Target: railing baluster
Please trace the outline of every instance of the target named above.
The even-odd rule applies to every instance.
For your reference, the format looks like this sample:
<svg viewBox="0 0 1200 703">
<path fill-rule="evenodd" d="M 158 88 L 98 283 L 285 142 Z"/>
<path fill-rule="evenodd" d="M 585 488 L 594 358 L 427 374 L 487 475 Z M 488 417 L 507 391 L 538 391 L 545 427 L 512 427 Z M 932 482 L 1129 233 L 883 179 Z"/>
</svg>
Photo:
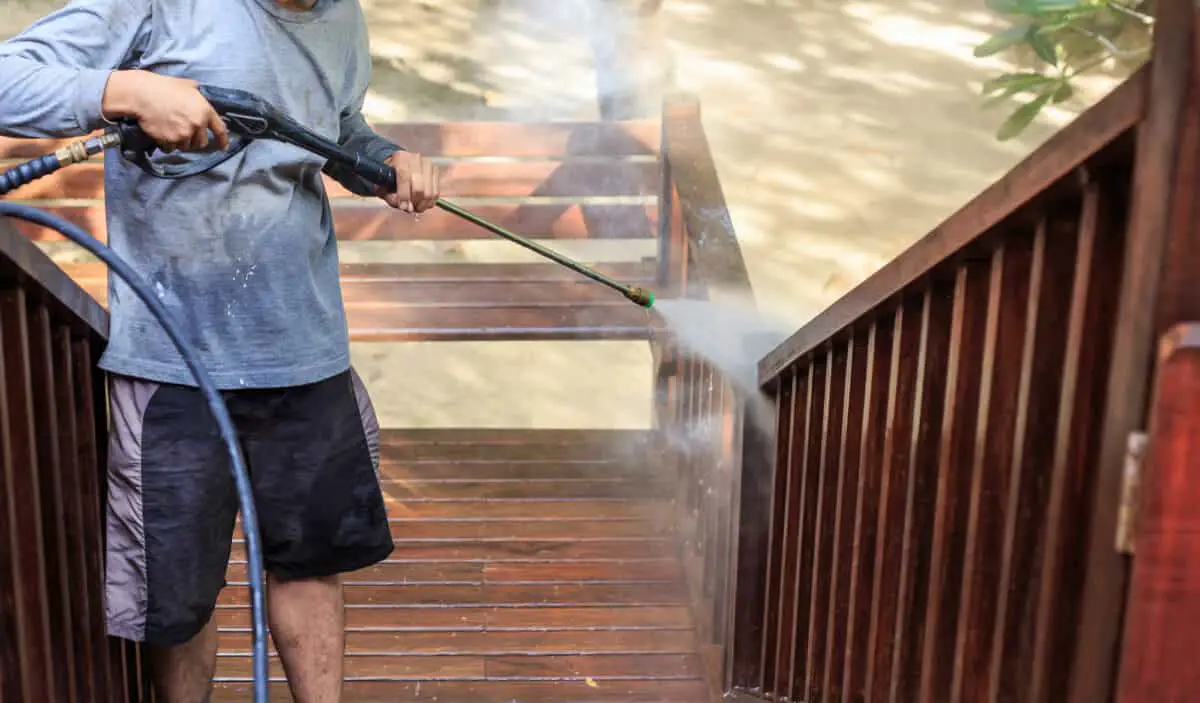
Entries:
<svg viewBox="0 0 1200 703">
<path fill-rule="evenodd" d="M 804 386 L 800 382 L 798 369 L 782 379 L 777 408 L 778 426 L 776 443 L 777 451 L 771 497 L 771 516 L 767 532 L 768 546 L 767 552 L 766 583 L 762 621 L 763 636 L 759 669 L 761 679 L 758 689 L 765 694 L 773 694 L 776 656 L 782 554 L 783 525 L 786 517 L 787 485 L 790 473 L 792 451 L 799 448 L 798 440 L 803 436 L 795 431 Z"/>
<path fill-rule="evenodd" d="M 65 527 L 67 508 L 62 480 L 59 427 L 60 420 L 56 400 L 50 312 L 43 304 L 34 304 L 29 314 L 30 355 L 34 421 L 37 427 L 38 472 L 43 521 L 43 545 L 49 597 L 56 606 L 50 608 L 51 641 L 61 672 L 62 700 L 71 703 L 88 701 L 89 688 L 81 677 L 81 665 L 77 660 L 82 650 L 78 635 L 80 623 L 72 613 L 73 602 L 72 559 Z"/>
<path fill-rule="evenodd" d="M 941 419 L 945 398 L 944 392 L 945 372 L 949 351 L 953 290 L 942 281 L 936 281 L 926 290 L 922 321 L 922 337 L 916 372 L 917 383 L 912 412 L 908 475 L 905 490 L 902 541 L 891 679 L 890 700 L 906 703 L 918 696 L 921 646 L 923 640 L 931 540 L 934 517 Z"/>
<path fill-rule="evenodd" d="M 1013 237 L 995 251 L 993 257 L 975 450 L 971 470 L 971 490 L 962 598 L 960 606 L 951 701 L 977 701 L 986 695 L 988 651 L 995 614 L 994 591 L 999 569 L 996 556 L 1002 545 L 1004 499 L 1012 453 L 1012 443 L 1026 314 L 1028 308 L 1032 237 Z"/>
<path fill-rule="evenodd" d="M 55 382 L 54 389 L 59 418 L 60 457 L 65 514 L 63 525 L 71 558 L 71 606 L 76 640 L 79 645 L 76 657 L 84 684 L 82 692 L 94 699 L 102 700 L 98 656 L 103 650 L 95 650 L 94 624 L 98 615 L 94 613 L 90 595 L 96 587 L 87 566 L 87 551 L 91 541 L 84 496 L 84 477 L 87 467 L 81 466 L 77 446 L 77 417 L 75 383 L 70 331 L 64 324 L 53 328 L 53 358 Z"/>
<path fill-rule="evenodd" d="M 825 369 L 824 399 L 821 426 L 819 459 L 809 480 L 815 480 L 815 502 L 809 540 L 802 546 L 812 557 L 808 573 L 800 572 L 809 590 L 809 597 L 799 603 L 804 612 L 805 629 L 800 631 L 800 638 L 796 647 L 792 695 L 794 701 L 810 701 L 824 670 L 824 655 L 832 553 L 835 502 L 838 482 L 838 458 L 840 453 L 847 352 L 845 345 L 835 343 L 826 353 L 823 362 Z"/>
<path fill-rule="evenodd" d="M 961 265 L 957 270 L 951 318 L 951 338 L 946 366 L 944 399 L 931 550 L 928 599 L 920 671 L 920 689 L 916 698 L 923 703 L 939 703 L 948 700 L 954 661 L 955 635 L 963 565 L 970 472 L 965 470 L 974 453 L 984 339 L 984 324 L 987 313 L 989 274 L 987 262 L 972 260 Z"/>
<path fill-rule="evenodd" d="M 1075 647 L 1070 644 L 1075 639 L 1084 586 L 1080 560 L 1075 556 L 1085 553 L 1088 537 L 1085 526 L 1091 517 L 1088 508 L 1099 453 L 1107 382 L 1102 370 L 1108 368 L 1115 336 L 1112 332 L 1119 290 L 1113 283 L 1123 257 L 1122 202 L 1100 181 L 1089 188 L 1080 251 L 1081 269 L 1076 273 L 1067 328 L 1065 360 L 1055 431 L 1055 440 L 1044 531 L 1037 568 L 1040 576 L 1034 609 L 1032 639 L 1025 654 L 1033 661 L 1024 701 L 1066 701 Z M 1087 221 L 1095 211 L 1094 226 Z"/>
<path fill-rule="evenodd" d="M 731 537 L 737 547 L 733 588 L 730 597 L 731 618 L 729 629 L 732 646 L 727 654 L 730 660 L 727 689 L 755 689 L 761 682 L 761 656 L 772 499 L 771 492 L 776 460 L 772 454 L 779 447 L 787 447 L 784 432 L 787 422 L 784 416 L 791 412 L 780 399 L 775 410 L 775 428 L 767 429 L 767 420 L 756 403 L 748 403 L 746 411 L 740 418 L 740 435 L 742 439 L 739 478 L 739 499 L 730 529 L 736 531 Z M 784 383 L 780 390 L 790 392 L 790 384 Z"/>
<path fill-rule="evenodd" d="M 792 462 L 787 471 L 787 502 L 782 540 L 782 560 L 779 619 L 775 625 L 779 630 L 779 646 L 775 653 L 775 679 L 772 689 L 780 700 L 788 697 L 792 684 L 792 664 L 793 646 L 796 641 L 796 622 L 799 576 L 803 571 L 799 564 L 804 516 L 804 493 L 812 451 L 815 416 L 823 386 L 821 364 L 811 359 L 803 377 L 803 394 L 797 386 L 796 404 L 803 403 L 804 410 L 792 417 L 793 429 Z"/>
<path fill-rule="evenodd" d="M 898 338 L 893 341 L 885 438 L 884 458 L 877 515 L 875 560 L 873 581 L 876 585 L 868 633 L 868 657 L 865 696 L 872 701 L 886 699 L 890 685 L 893 639 L 897 610 L 899 573 L 903 536 L 899 526 L 902 520 L 911 445 L 912 413 L 918 378 L 918 364 L 924 321 L 925 295 L 904 300 L 896 312 L 895 330 Z"/>
<path fill-rule="evenodd" d="M 855 518 L 846 647 L 844 651 L 845 665 L 842 687 L 845 700 L 865 696 L 871 656 L 869 629 L 875 602 L 875 566 L 877 550 L 879 500 L 885 461 L 887 423 L 892 374 L 893 340 L 901 318 L 898 312 L 888 320 L 875 319 L 870 328 L 868 350 L 867 383 L 862 411 L 861 456 L 860 478 L 855 501 Z"/>
<path fill-rule="evenodd" d="M 0 353 L 3 370 L 3 388 L 0 392 L 0 413 L 3 424 L 4 462 L 7 506 L 0 505 L 0 509 L 8 509 L 10 533 L 3 535 L 11 541 L 14 591 L 23 661 L 24 701 L 61 701 L 57 677 L 52 675 L 46 575 L 44 567 L 41 504 L 38 475 L 41 468 L 36 448 L 29 356 L 27 312 L 24 291 L 19 288 L 7 288 L 0 292 Z"/>
<path fill-rule="evenodd" d="M 1046 488 L 1050 473 L 1059 392 L 1056 383 L 1062 376 L 1063 351 L 1066 345 L 1066 328 L 1061 321 L 1068 319 L 1079 237 L 1075 213 L 1054 212 L 1045 220 L 1035 242 L 1030 291 L 1030 308 L 1025 332 L 1023 360 L 1015 426 L 1014 451 L 1004 513 L 1005 520 L 999 574 L 995 589 L 997 604 L 990 652 L 988 701 L 1020 699 L 1019 683 L 1029 680 L 1030 649 L 1019 648 L 1019 642 L 1029 642 L 1029 636 L 1020 632 L 1032 626 L 1028 606 L 1039 576 L 1031 567 L 1041 541 Z M 1080 245 L 1089 249 L 1092 244 L 1085 242 Z"/>
<path fill-rule="evenodd" d="M 830 579 L 826 609 L 826 639 L 814 645 L 825 647 L 821 656 L 824 666 L 819 672 L 815 661 L 810 668 L 815 678 L 809 689 L 809 699 L 834 701 L 841 700 L 841 690 L 844 667 L 844 652 L 850 615 L 850 597 L 852 580 L 854 525 L 857 518 L 856 507 L 861 457 L 862 415 L 859 411 L 865 401 L 864 390 L 868 379 L 870 344 L 870 332 L 856 331 L 847 343 L 846 371 L 843 384 L 837 479 L 830 566 Z"/>
</svg>

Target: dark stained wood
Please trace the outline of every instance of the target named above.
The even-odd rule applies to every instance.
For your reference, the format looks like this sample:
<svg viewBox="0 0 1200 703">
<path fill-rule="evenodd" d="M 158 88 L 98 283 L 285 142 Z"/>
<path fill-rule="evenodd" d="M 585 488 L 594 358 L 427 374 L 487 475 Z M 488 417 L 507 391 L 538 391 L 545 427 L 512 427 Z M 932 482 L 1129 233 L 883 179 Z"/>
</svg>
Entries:
<svg viewBox="0 0 1200 703">
<path fill-rule="evenodd" d="M 862 463 L 855 501 L 855 517 L 846 643 L 844 651 L 845 664 L 841 688 L 844 697 L 865 695 L 867 678 L 871 657 L 870 627 L 876 590 L 875 572 L 879 499 L 886 460 L 892 370 L 893 346 L 897 318 L 875 321 L 869 328 L 867 381 L 862 408 L 862 431 L 860 440 Z"/>
<path fill-rule="evenodd" d="M 533 158 L 558 158 L 574 156 L 631 156 L 654 155 L 659 147 L 659 121 L 655 119 L 597 122 L 512 122 L 478 121 L 451 123 L 386 123 L 373 125 L 380 133 L 409 150 L 426 156 L 455 157 L 503 156 Z M 0 158 L 13 159 L 31 158 L 55 150 L 71 140 L 5 138 L 0 138 Z"/>
<path fill-rule="evenodd" d="M 729 291 L 740 296 L 749 297 L 753 291 L 701 120 L 699 101 L 694 98 L 679 97 L 668 100 L 664 107 L 664 158 L 670 166 L 691 254 L 694 258 L 695 272 L 689 275 L 699 277 L 708 286 Z"/>
<path fill-rule="evenodd" d="M 84 689 L 76 670 L 82 665 L 76 662 L 77 616 L 72 614 L 72 596 L 71 559 L 64 527 L 68 505 L 64 499 L 58 412 L 56 402 L 51 313 L 44 305 L 34 304 L 29 311 L 29 349 L 33 410 L 39 465 L 37 473 L 41 503 L 43 551 L 47 583 L 47 597 L 58 605 L 48 609 L 51 640 L 60 670 L 63 701 L 81 701 Z"/>
<path fill-rule="evenodd" d="M 448 632 L 462 630 L 494 631 L 517 630 L 544 631 L 567 630 L 692 630 L 693 624 L 688 606 L 638 606 L 578 607 L 570 606 L 526 608 L 461 606 L 450 608 L 435 604 L 428 607 L 410 607 L 391 605 L 351 605 L 346 607 L 346 629 Z M 221 628 L 250 631 L 249 606 L 222 606 L 218 607 L 215 615 Z"/>
<path fill-rule="evenodd" d="M 915 699 L 927 703 L 937 703 L 948 700 L 954 666 L 955 639 L 967 526 L 967 497 L 970 493 L 971 473 L 962 469 L 969 465 L 975 453 L 975 440 L 990 279 L 987 261 L 969 261 L 959 268 L 955 282 L 948 358 L 946 362 L 945 391 L 938 462 L 933 532 L 930 545 L 928 606 L 925 614 L 923 649 L 921 653 L 920 688 Z"/>
<path fill-rule="evenodd" d="M 1036 559 L 1044 540 L 1046 500 L 1052 472 L 1056 425 L 1061 394 L 1056 392 L 1050 379 L 1061 379 L 1064 385 L 1077 383 L 1073 364 L 1081 340 L 1070 336 L 1085 308 L 1087 298 L 1094 284 L 1093 257 L 1097 252 L 1098 219 L 1108 220 L 1112 210 L 1099 202 L 1103 196 L 1096 183 L 1088 184 L 1083 201 L 1067 211 L 1050 213 L 1044 236 L 1038 237 L 1034 255 L 1034 275 L 1026 335 L 1012 469 L 1006 506 L 995 628 L 991 649 L 989 700 L 1006 700 L 1019 696 L 1032 671 L 1032 595 L 1039 580 Z"/>
<path fill-rule="evenodd" d="M 0 436 L 5 449 L 0 456 L 4 469 L 3 486 L 7 500 L 0 502 L 0 510 L 7 510 L 8 524 L 0 530 L 11 543 L 10 574 L 17 628 L 15 641 L 20 650 L 23 700 L 57 700 L 66 694 L 59 693 L 59 678 L 52 674 L 54 662 L 51 656 L 48 587 L 43 549 L 41 501 L 38 471 L 40 466 L 35 439 L 29 341 L 30 333 L 24 292 L 19 288 L 0 290 L 0 366 L 3 378 L 0 384 Z"/>
<path fill-rule="evenodd" d="M 35 245 L 27 240 L 5 219 L 0 219 L 0 280 L 16 281 L 31 291 L 31 298 L 35 295 L 39 301 L 52 306 L 56 315 L 65 324 L 87 329 L 90 333 L 102 335 L 107 334 L 108 320 L 107 313 L 95 300 L 66 274 L 44 253 Z"/>
<path fill-rule="evenodd" d="M 891 700 L 913 700 L 918 694 L 926 614 L 930 559 L 938 470 L 938 449 L 945 397 L 944 384 L 950 344 L 953 286 L 936 280 L 926 296 L 920 352 L 917 362 L 917 386 L 913 401 L 909 457 L 910 468 L 905 489 L 902 545 L 890 695 Z"/>
<path fill-rule="evenodd" d="M 660 181 L 660 165 L 655 161 L 580 160 L 576 161 L 515 161 L 502 163 L 482 162 L 457 162 L 441 166 L 440 193 L 445 198 L 494 198 L 630 196 L 649 196 L 657 193 Z M 6 197 L 13 200 L 99 199 L 104 196 L 103 163 L 86 162 L 48 175 L 10 192 Z M 322 176 L 326 195 L 332 199 L 360 199 L 331 177 Z"/>
<path fill-rule="evenodd" d="M 773 480 L 771 515 L 766 536 L 768 543 L 765 585 L 764 607 L 761 614 L 763 634 L 759 653 L 760 661 L 756 668 L 761 677 L 753 687 L 764 692 L 774 685 L 774 678 L 779 615 L 780 584 L 782 571 L 783 547 L 781 542 L 784 532 L 789 480 L 791 473 L 792 451 L 798 451 L 804 434 L 795 430 L 803 421 L 803 412 L 799 399 L 805 387 L 802 383 L 797 369 L 784 384 L 777 398 L 778 438 L 776 444 L 777 451 Z"/>
<path fill-rule="evenodd" d="M 647 339 L 654 321 L 653 314 L 628 302 L 619 294 L 553 264 L 350 264 L 342 266 L 344 298 L 353 341 L 372 341 L 500 339 L 567 339 L 580 338 Z M 106 305 L 108 276 L 101 264 L 68 264 L 63 267 L 79 285 L 101 303 Z M 649 269 L 641 263 L 602 265 L 596 269 L 628 283 L 644 282 Z"/>
<path fill-rule="evenodd" d="M 1055 426 L 1055 442 L 1047 501 L 1046 532 L 1040 549 L 1038 569 L 1040 574 L 1029 655 L 1032 665 L 1027 692 L 1038 700 L 1080 700 L 1075 691 L 1101 685 L 1106 692 L 1110 684 L 1096 682 L 1097 671 L 1077 669 L 1083 651 L 1095 645 L 1081 638 L 1089 626 L 1084 595 L 1092 587 L 1079 559 L 1087 553 L 1088 523 L 1095 518 L 1087 497 L 1097 490 L 1103 456 L 1105 399 L 1111 379 L 1101 371 L 1116 363 L 1115 348 L 1123 336 L 1113 330 L 1119 290 L 1108 284 L 1122 268 L 1123 242 L 1117 223 L 1123 220 L 1125 209 L 1115 190 L 1104 189 L 1092 195 L 1099 209 L 1093 248 L 1086 264 L 1095 284 L 1073 291 L 1065 370 Z M 1109 533 L 1109 549 L 1113 549 L 1115 523 Z M 1103 665 L 1111 672 L 1115 659 Z M 1077 274 L 1077 282 L 1084 283 L 1083 275 Z M 1101 529 L 1102 522 L 1091 529 Z"/>
<path fill-rule="evenodd" d="M 876 586 L 871 608 L 867 638 L 867 664 L 865 674 L 865 695 L 872 700 L 886 697 L 891 683 L 894 638 L 898 609 L 898 587 L 903 545 L 901 525 L 903 520 L 905 492 L 910 461 L 914 400 L 919 381 L 917 361 L 927 325 L 928 295 L 920 295 L 904 301 L 895 314 L 895 338 L 892 345 L 882 468 L 876 519 L 876 540 L 873 582 Z"/>
<path fill-rule="evenodd" d="M 764 692 L 776 696 L 784 695 L 791 673 L 791 641 L 794 634 L 794 617 L 796 605 L 797 561 L 800 555 L 797 546 L 799 535 L 803 497 L 804 469 L 809 452 L 809 416 L 813 407 L 814 365 L 810 362 L 805 369 L 797 372 L 796 386 L 792 401 L 790 450 L 788 460 L 783 488 L 783 510 L 777 528 L 776 557 L 779 561 L 778 579 L 774 596 L 778 601 L 774 615 L 768 614 L 765 626 L 776 630 L 772 645 L 766 653 Z"/>
<path fill-rule="evenodd" d="M 514 205 L 477 205 L 469 209 L 478 216 L 524 236 L 536 239 L 653 239 L 657 209 L 656 205 L 566 204 L 521 203 Z M 433 241 L 490 239 L 496 237 L 491 232 L 439 208 L 416 216 L 393 209 L 380 201 L 339 198 L 331 203 L 336 235 L 340 241 Z M 104 202 L 96 200 L 87 204 L 52 204 L 41 208 L 80 226 L 102 242 L 108 241 Z M 22 234 L 33 241 L 64 241 L 64 237 L 55 230 L 18 220 L 13 226 Z"/>
<path fill-rule="evenodd" d="M 1108 698 L 1112 692 L 1111 666 L 1119 654 L 1120 623 L 1129 564 L 1112 549 L 1127 434 L 1144 426 L 1155 344 L 1171 327 L 1182 322 L 1200 319 L 1200 298 L 1195 283 L 1200 264 L 1200 231 L 1196 227 L 1196 182 L 1200 152 L 1200 104 L 1197 100 L 1197 82 L 1200 71 L 1196 50 L 1200 8 L 1185 0 L 1162 0 L 1155 4 L 1157 33 L 1148 78 L 1151 100 L 1138 136 L 1124 268 L 1120 280 L 1121 297 L 1115 322 L 1118 331 L 1108 368 L 1104 418 L 1098 430 L 1102 438 L 1094 474 L 1081 497 L 1091 501 L 1083 567 L 1086 574 L 1080 606 L 1079 644 L 1071 666 L 1072 682 L 1068 703 L 1087 703 Z"/>
<path fill-rule="evenodd" d="M 1197 481 L 1197 458 L 1200 454 L 1200 364 L 1200 324 L 1181 324 L 1170 331 L 1160 343 L 1148 425 L 1149 443 L 1139 491 L 1130 592 L 1125 616 L 1118 693 L 1122 703 L 1195 700 L 1200 696 L 1200 674 L 1195 664 L 1195 654 L 1200 644 L 1196 624 L 1200 619 L 1200 581 L 1196 556 L 1200 551 L 1196 521 Z"/>
<path fill-rule="evenodd" d="M 52 351 L 55 403 L 59 413 L 58 430 L 61 441 L 62 492 L 64 504 L 64 528 L 71 568 L 71 611 L 76 630 L 72 642 L 76 648 L 75 657 L 81 679 L 80 691 L 95 697 L 103 663 L 91 630 L 96 616 L 95 585 L 89 588 L 85 584 L 98 584 L 91 580 L 87 564 L 87 549 L 94 527 L 86 521 L 88 512 L 84 497 L 85 487 L 83 474 L 87 469 L 80 464 L 78 419 L 80 415 L 76 407 L 75 377 L 70 329 L 58 327 L 52 331 Z"/>
<path fill-rule="evenodd" d="M 698 681 L 630 681 L 608 682 L 594 686 L 582 681 L 461 682 L 437 681 L 430 682 L 354 681 L 346 684 L 344 691 L 346 699 L 361 703 L 394 703 L 398 700 L 415 703 L 445 703 L 449 701 L 470 701 L 474 703 L 588 703 L 676 703 L 706 700 L 706 685 Z M 244 701 L 251 692 L 250 684 L 220 684 L 213 693 L 213 703 L 228 703 Z M 270 700 L 289 703 L 293 700 L 284 686 L 272 687 Z"/>
<path fill-rule="evenodd" d="M 823 646 L 823 672 L 815 662 L 808 667 L 814 678 L 809 687 L 809 695 L 839 699 L 842 695 L 842 681 L 845 669 L 844 650 L 848 639 L 853 571 L 854 526 L 858 518 L 856 502 L 861 473 L 863 421 L 861 410 L 866 402 L 865 394 L 870 372 L 870 333 L 858 333 L 847 344 L 846 370 L 841 402 L 840 433 L 837 461 L 837 479 L 831 543 L 831 569 L 827 609 L 826 638 L 824 643 L 816 641 L 810 646 L 810 653 Z M 823 614 L 818 609 L 813 616 L 814 621 Z"/>
<path fill-rule="evenodd" d="M 1021 365 L 1021 358 L 1030 290 L 1033 237 L 1027 233 L 1022 237 L 1015 237 L 993 253 L 974 453 L 972 457 L 966 545 L 951 700 L 976 700 L 986 692 L 990 659 L 988 652 L 995 615 L 994 591 L 999 564 L 994 558 L 1002 546 L 1005 500 L 1013 451 L 1012 447 Z M 1041 237 L 1045 232 L 1039 228 L 1036 236 Z"/>
<path fill-rule="evenodd" d="M 1053 137 L 1002 178 L 919 241 L 820 314 L 759 363 L 759 377 L 767 383 L 788 365 L 842 330 L 869 311 L 881 307 L 885 302 L 984 235 L 1077 168 L 1118 137 L 1137 124 L 1144 112 L 1151 81 L 1148 71 L 1143 69 Z"/>
<path fill-rule="evenodd" d="M 643 631 L 555 631 L 545 632 L 513 631 L 457 632 L 450 636 L 440 632 L 421 632 L 351 631 L 347 633 L 346 651 L 348 655 L 372 654 L 415 655 L 471 654 L 496 656 L 537 654 L 565 656 L 587 654 L 689 654 L 695 650 L 690 631 L 663 631 L 648 630 Z M 221 632 L 220 650 L 227 654 L 247 654 L 250 650 L 249 632 Z"/>
</svg>

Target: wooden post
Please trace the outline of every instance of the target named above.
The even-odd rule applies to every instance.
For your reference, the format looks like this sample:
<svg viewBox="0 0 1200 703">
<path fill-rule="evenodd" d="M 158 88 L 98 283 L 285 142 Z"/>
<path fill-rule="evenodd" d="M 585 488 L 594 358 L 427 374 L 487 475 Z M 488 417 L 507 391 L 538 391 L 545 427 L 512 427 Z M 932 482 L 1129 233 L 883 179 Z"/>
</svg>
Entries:
<svg viewBox="0 0 1200 703">
<path fill-rule="evenodd" d="M 1107 396 L 1092 501 L 1087 551 L 1083 556 L 1085 584 L 1069 702 L 1094 703 L 1112 698 L 1129 560 L 1114 548 L 1126 446 L 1130 433 L 1144 428 L 1155 344 L 1175 323 L 1200 319 L 1200 290 L 1194 279 L 1200 268 L 1200 230 L 1195 225 L 1196 188 L 1200 165 L 1200 60 L 1195 51 L 1200 8 L 1193 0 L 1159 0 L 1146 116 L 1139 129 L 1125 264 L 1115 328 L 1122 331 L 1115 339 L 1107 383 Z"/>
<path fill-rule="evenodd" d="M 1200 511 L 1196 510 L 1200 499 L 1200 323 L 1178 326 L 1161 343 L 1158 365 L 1158 374 L 1150 416 L 1148 454 L 1142 470 L 1134 537 L 1135 554 L 1125 619 L 1125 633 L 1119 683 L 1120 703 L 1164 703 L 1200 700 L 1200 669 L 1195 666 L 1196 651 L 1200 651 Z"/>
</svg>

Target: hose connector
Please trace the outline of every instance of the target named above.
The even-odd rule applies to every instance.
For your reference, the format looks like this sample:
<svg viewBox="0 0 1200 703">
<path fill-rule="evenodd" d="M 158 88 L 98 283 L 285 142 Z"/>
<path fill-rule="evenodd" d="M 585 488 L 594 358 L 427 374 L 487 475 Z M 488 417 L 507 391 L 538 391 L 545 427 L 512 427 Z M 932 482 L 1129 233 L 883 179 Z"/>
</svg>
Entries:
<svg viewBox="0 0 1200 703">
<path fill-rule="evenodd" d="M 656 301 L 653 292 L 638 286 L 629 286 L 624 292 L 625 297 L 636 304 L 647 309 L 651 309 Z"/>
</svg>

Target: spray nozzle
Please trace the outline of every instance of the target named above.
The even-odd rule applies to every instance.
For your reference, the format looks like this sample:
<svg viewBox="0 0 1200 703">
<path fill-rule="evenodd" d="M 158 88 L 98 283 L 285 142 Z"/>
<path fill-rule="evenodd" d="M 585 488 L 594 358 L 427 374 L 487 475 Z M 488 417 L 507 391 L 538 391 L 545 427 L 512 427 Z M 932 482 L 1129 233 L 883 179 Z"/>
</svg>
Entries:
<svg viewBox="0 0 1200 703">
<path fill-rule="evenodd" d="M 625 296 L 631 301 L 644 308 L 649 309 L 653 307 L 655 302 L 655 297 L 652 291 L 636 286 L 629 286 L 624 292 Z"/>
</svg>

